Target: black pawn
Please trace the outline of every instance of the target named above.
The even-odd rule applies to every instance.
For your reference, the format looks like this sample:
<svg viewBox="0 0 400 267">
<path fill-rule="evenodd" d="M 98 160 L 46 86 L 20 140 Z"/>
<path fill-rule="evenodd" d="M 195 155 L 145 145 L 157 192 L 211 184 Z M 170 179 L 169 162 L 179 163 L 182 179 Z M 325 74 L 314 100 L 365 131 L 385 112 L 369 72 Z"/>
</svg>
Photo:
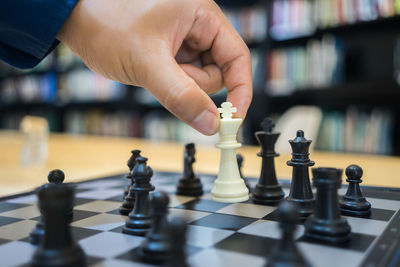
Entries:
<svg viewBox="0 0 400 267">
<path fill-rule="evenodd" d="M 346 168 L 345 173 L 347 177 L 346 181 L 349 183 L 348 188 L 346 193 L 340 200 L 340 208 L 343 215 L 357 216 L 362 217 L 366 217 L 370 216 L 371 212 L 371 204 L 364 197 L 359 185 L 362 181 L 361 178 L 363 174 L 363 171 L 361 167 L 357 165 L 351 165 Z"/>
<path fill-rule="evenodd" d="M 315 163 L 309 159 L 309 148 L 312 141 L 305 138 L 303 130 L 298 130 L 296 134 L 296 138 L 292 140 L 289 140 L 292 150 L 292 159 L 289 161 L 287 161 L 287 165 L 293 167 L 292 175 L 292 179 L 289 196 L 287 198 L 288 201 L 296 203 L 298 207 L 298 211 L 301 218 L 305 218 L 312 214 L 314 210 L 315 200 L 312 192 L 309 175 L 309 167 L 314 165 Z"/>
<path fill-rule="evenodd" d="M 136 163 L 136 159 L 140 156 L 141 151 L 139 150 L 132 150 L 131 152 L 131 156 L 127 162 L 127 165 L 129 169 L 129 173 L 125 176 L 129 181 L 129 185 L 126 186 L 124 190 L 124 197 L 128 195 L 130 187 L 131 187 L 134 181 L 132 181 L 131 177 L 131 173 L 137 162 Z"/>
<path fill-rule="evenodd" d="M 177 194 L 187 196 L 201 196 L 203 193 L 202 185 L 200 180 L 195 174 L 193 170 L 193 164 L 195 161 L 195 154 L 196 152 L 194 143 L 190 143 L 185 145 L 184 160 L 184 166 L 183 177 L 179 181 L 177 187 Z"/>
<path fill-rule="evenodd" d="M 45 234 L 43 239 L 33 256 L 32 262 L 32 266 L 39 267 L 43 267 L 66 266 L 64 267 L 86 266 L 86 260 L 84 252 L 78 244 L 73 240 L 70 229 L 68 218 L 68 210 L 73 202 L 74 192 L 72 185 L 62 184 L 47 184 L 38 190 L 39 206 L 43 213 Z"/>
<path fill-rule="evenodd" d="M 245 180 L 242 174 L 243 158 L 243 156 L 239 153 L 237 153 L 236 156 L 239 172 L 240 176 L 243 180 L 246 186 L 249 190 L 250 193 L 251 188 L 246 179 Z"/>
<path fill-rule="evenodd" d="M 133 179 L 135 179 L 135 182 L 133 186 L 133 190 L 135 193 L 135 202 L 133 210 L 129 214 L 124 227 L 123 226 L 122 232 L 127 234 L 143 236 L 148 232 L 151 226 L 152 220 L 149 209 L 149 192 L 154 190 L 155 188 L 150 182 L 153 172 L 151 168 L 146 165 L 147 158 L 143 157 L 137 157 L 137 164 L 133 170 L 132 175 Z"/>
<path fill-rule="evenodd" d="M 333 243 L 341 243 L 349 240 L 351 233 L 351 228 L 346 219 L 341 217 L 340 212 L 338 198 L 338 190 L 341 186 L 342 180 L 342 169 L 330 168 L 312 168 L 313 178 L 313 185 L 317 188 L 316 197 L 316 204 L 314 214 L 308 217 L 305 223 L 305 236 L 322 241 Z"/>
<path fill-rule="evenodd" d="M 278 208 L 278 215 L 279 225 L 281 229 L 282 234 L 281 238 L 278 243 L 274 248 L 268 258 L 267 262 L 266 267 L 302 267 L 311 266 L 306 261 L 299 251 L 295 243 L 294 238 L 294 234 L 297 226 L 296 225 L 299 219 L 298 213 L 295 205 L 291 202 L 283 201 Z"/>
<path fill-rule="evenodd" d="M 252 197 L 254 203 L 262 204 L 266 205 L 279 203 L 278 202 L 284 197 L 284 193 L 276 178 L 276 174 L 274 160 L 275 157 L 279 156 L 279 154 L 275 152 L 275 144 L 277 140 L 281 133 L 273 132 L 274 125 L 271 119 L 267 118 L 261 123 L 265 131 L 259 131 L 255 133 L 256 138 L 258 142 L 261 147 L 261 151 L 257 155 L 262 158 L 262 166 L 260 176 L 258 181 L 253 192 Z"/>
<path fill-rule="evenodd" d="M 137 163 L 137 158 L 140 157 L 140 150 L 132 150 L 131 152 L 132 154 L 127 164 L 130 170 L 128 176 L 127 174 L 126 178 L 131 180 L 130 185 L 124 190 L 128 189 L 128 193 L 124 196 L 124 199 L 122 204 L 119 210 L 120 214 L 124 215 L 128 215 L 132 210 L 134 206 L 135 198 L 135 191 L 133 190 L 134 184 L 134 178 L 132 174 L 133 170 Z"/>
<path fill-rule="evenodd" d="M 153 217 L 153 221 L 151 229 L 148 233 L 144 241 L 140 247 L 138 251 L 139 256 L 146 261 L 151 262 L 157 263 L 161 263 L 165 262 L 171 258 L 173 239 L 172 241 L 170 237 L 169 226 L 167 219 L 169 198 L 167 193 L 163 192 L 156 192 L 152 195 L 151 202 L 151 213 Z"/>
<path fill-rule="evenodd" d="M 189 267 L 189 266 L 186 260 L 186 255 L 185 251 L 186 239 L 187 227 L 186 223 L 182 218 L 176 217 L 171 220 L 169 229 L 171 237 L 170 240 L 173 240 L 172 251 L 170 260 L 167 262 L 166 266 L 171 267 Z"/>
<path fill-rule="evenodd" d="M 44 235 L 44 225 L 42 213 L 42 210 L 39 209 L 41 214 L 40 218 L 35 227 L 30 233 L 30 243 L 35 245 L 39 244 L 42 240 Z M 65 179 L 65 177 L 64 172 L 58 169 L 57 169 L 50 171 L 48 175 L 48 182 L 51 184 L 62 184 Z M 72 202 L 70 207 L 67 212 L 67 216 L 69 221 L 72 221 L 73 213 L 73 202 Z"/>
</svg>

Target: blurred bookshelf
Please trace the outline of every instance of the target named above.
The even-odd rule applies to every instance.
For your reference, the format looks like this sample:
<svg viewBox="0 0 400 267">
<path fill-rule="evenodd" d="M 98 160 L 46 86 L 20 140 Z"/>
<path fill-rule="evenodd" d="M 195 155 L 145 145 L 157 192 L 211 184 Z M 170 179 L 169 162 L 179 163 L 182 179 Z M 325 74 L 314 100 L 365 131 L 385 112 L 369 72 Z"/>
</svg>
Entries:
<svg viewBox="0 0 400 267">
<path fill-rule="evenodd" d="M 290 108 L 298 105 L 317 106 L 322 110 L 323 115 L 315 148 L 320 150 L 391 155 L 400 155 L 400 43 L 400 0 L 215 0 L 227 17 L 249 47 L 252 59 L 254 98 L 240 133 L 241 141 L 245 144 L 256 144 L 254 132 L 261 129 L 260 123 L 265 116 L 279 117 Z M 142 88 L 123 85 L 104 78 L 92 72 L 64 46 L 60 46 L 35 68 L 27 71 L 16 70 L 4 64 L 0 65 L 0 128 L 18 128 L 19 122 L 24 114 L 40 115 L 48 119 L 52 131 L 60 132 L 142 137 L 156 140 L 214 142 L 209 138 L 201 136 L 189 127 L 176 119 L 156 101 L 150 93 Z M 226 94 L 225 89 L 211 98 L 218 105 L 224 101 Z"/>
<path fill-rule="evenodd" d="M 265 42 L 266 56 L 264 84 L 260 88 L 264 95 L 263 105 L 255 103 L 254 107 L 262 107 L 251 113 L 278 117 L 291 107 L 302 105 L 319 107 L 323 113 L 315 149 L 330 151 L 381 154 L 386 155 L 400 155 L 400 144 L 398 140 L 400 135 L 400 106 L 397 101 L 400 97 L 399 75 L 400 65 L 400 1 L 394 0 L 272 0 L 267 3 L 268 23 L 268 34 Z M 260 120 L 259 116 L 252 121 Z"/>
</svg>

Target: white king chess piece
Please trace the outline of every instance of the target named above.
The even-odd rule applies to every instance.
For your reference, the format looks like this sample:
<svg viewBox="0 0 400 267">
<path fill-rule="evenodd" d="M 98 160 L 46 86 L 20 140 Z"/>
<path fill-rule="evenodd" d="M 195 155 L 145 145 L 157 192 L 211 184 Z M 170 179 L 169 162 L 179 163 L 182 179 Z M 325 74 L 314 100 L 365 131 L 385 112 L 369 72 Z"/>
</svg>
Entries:
<svg viewBox="0 0 400 267">
<path fill-rule="evenodd" d="M 242 122 L 242 118 L 232 118 L 232 113 L 236 112 L 237 108 L 233 107 L 231 102 L 224 102 L 218 110 L 222 116 L 220 130 L 219 132 L 220 140 L 216 147 L 221 149 L 220 166 L 218 176 L 211 192 L 213 201 L 232 203 L 246 201 L 249 197 L 249 192 L 243 180 L 240 175 L 236 157 L 235 149 L 241 147 L 241 144 L 237 142 L 236 137 L 237 132 Z"/>
</svg>

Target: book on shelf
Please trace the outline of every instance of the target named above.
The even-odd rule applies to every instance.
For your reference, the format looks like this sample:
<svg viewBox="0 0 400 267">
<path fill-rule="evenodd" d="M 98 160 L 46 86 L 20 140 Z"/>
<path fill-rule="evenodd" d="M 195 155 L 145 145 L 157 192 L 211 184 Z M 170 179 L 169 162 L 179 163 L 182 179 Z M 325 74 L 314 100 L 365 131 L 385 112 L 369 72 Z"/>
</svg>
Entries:
<svg viewBox="0 0 400 267">
<path fill-rule="evenodd" d="M 74 70 L 59 76 L 59 80 L 58 99 L 63 102 L 67 102 L 108 101 L 119 100 L 124 98 L 126 96 L 128 88 L 124 85 L 106 78 L 87 69 L 77 69 L 79 70 Z"/>
<path fill-rule="evenodd" d="M 334 111 L 325 111 L 324 113 L 316 143 L 316 149 L 323 150 L 341 152 L 380 154 L 388 155 L 393 153 L 393 114 L 388 110 L 376 108 L 369 111 L 365 111 L 359 108 L 352 106 L 347 109 L 345 113 Z"/>
<path fill-rule="evenodd" d="M 313 34 L 318 29 L 323 29 L 335 27 L 343 25 L 353 24 L 359 22 L 378 20 L 384 18 L 392 17 L 400 14 L 400 4 L 399 0 L 289 0 L 273 0 L 272 3 L 270 36 L 276 40 L 284 40 Z"/>
<path fill-rule="evenodd" d="M 324 35 L 321 40 L 316 40 L 312 39 L 308 41 L 306 46 L 298 46 L 286 48 L 281 48 L 270 51 L 267 55 L 267 70 L 266 89 L 268 94 L 273 95 L 283 95 L 290 94 L 296 90 L 301 90 L 304 88 L 325 88 L 333 84 L 340 83 L 344 78 L 344 68 L 343 64 L 344 56 L 344 51 L 341 40 L 331 35 Z"/>
<path fill-rule="evenodd" d="M 254 7 L 249 7 L 237 9 L 223 9 L 223 11 L 226 16 L 236 30 L 247 43 L 260 42 L 265 40 L 267 32 L 267 17 L 264 6 L 252 6 Z"/>
<path fill-rule="evenodd" d="M 0 94 L 1 98 L 0 103 L 4 104 L 7 103 L 26 103 L 39 102 L 52 103 L 56 99 L 57 91 L 57 87 L 56 76 L 53 72 L 49 72 L 42 75 L 35 75 L 31 74 L 27 75 L 13 77 L 0 81 Z"/>
</svg>

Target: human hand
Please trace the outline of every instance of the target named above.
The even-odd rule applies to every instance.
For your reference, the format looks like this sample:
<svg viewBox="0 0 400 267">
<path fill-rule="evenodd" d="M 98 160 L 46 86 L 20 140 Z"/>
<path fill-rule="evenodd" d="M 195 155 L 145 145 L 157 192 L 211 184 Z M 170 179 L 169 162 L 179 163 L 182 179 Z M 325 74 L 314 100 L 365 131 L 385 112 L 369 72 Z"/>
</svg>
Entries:
<svg viewBox="0 0 400 267">
<path fill-rule="evenodd" d="M 216 133 L 219 128 L 219 114 L 215 105 L 208 95 L 217 92 L 225 85 L 228 92 L 227 100 L 237 107 L 236 117 L 245 117 L 252 98 L 251 66 L 249 50 L 213 0 L 171 0 L 167 1 L 153 0 L 80 0 L 72 12 L 59 33 L 57 38 L 68 46 L 78 56 L 82 59 L 89 68 L 106 77 L 122 83 L 144 87 L 148 90 L 174 115 L 202 133 L 209 135 Z"/>
</svg>

